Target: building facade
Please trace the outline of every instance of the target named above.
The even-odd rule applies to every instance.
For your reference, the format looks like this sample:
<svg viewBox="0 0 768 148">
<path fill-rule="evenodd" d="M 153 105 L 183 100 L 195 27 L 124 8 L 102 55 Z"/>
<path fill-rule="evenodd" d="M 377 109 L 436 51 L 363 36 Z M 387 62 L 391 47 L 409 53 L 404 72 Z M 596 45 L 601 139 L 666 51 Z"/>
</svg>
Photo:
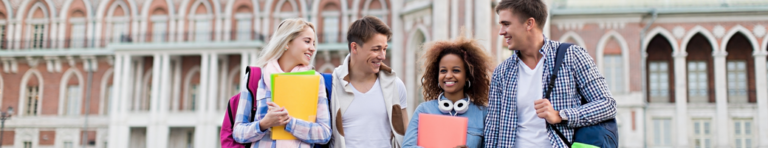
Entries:
<svg viewBox="0 0 768 148">
<path fill-rule="evenodd" d="M 388 24 L 394 33 L 389 45 L 386 63 L 391 65 L 408 89 L 409 113 L 422 101 L 421 84 L 423 44 L 430 41 L 449 39 L 461 35 L 477 38 L 497 63 L 512 55 L 498 35 L 497 15 L 494 10 L 497 0 L 1 0 L 0 5 L 0 63 L 0 111 L 14 110 L 13 116 L 7 120 L 0 145 L 19 148 L 74 147 L 112 148 L 171 147 L 218 147 L 218 134 L 229 97 L 238 92 L 244 67 L 255 63 L 262 48 L 280 21 L 287 18 L 303 18 L 314 23 L 319 39 L 318 51 L 314 60 L 315 70 L 331 73 L 348 53 L 346 42 L 347 24 L 366 15 L 378 17 Z M 619 107 L 617 115 L 621 147 L 768 147 L 768 73 L 766 25 L 768 21 L 768 2 L 748 0 L 662 1 L 549 0 L 550 16 L 545 27 L 545 35 L 551 39 L 574 43 L 586 48 L 605 77 Z"/>
</svg>

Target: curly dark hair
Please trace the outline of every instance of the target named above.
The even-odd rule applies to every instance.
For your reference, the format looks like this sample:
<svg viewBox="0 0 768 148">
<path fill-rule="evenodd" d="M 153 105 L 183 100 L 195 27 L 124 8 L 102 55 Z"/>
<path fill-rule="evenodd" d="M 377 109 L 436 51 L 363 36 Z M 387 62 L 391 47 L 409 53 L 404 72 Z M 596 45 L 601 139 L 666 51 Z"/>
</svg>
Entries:
<svg viewBox="0 0 768 148">
<path fill-rule="evenodd" d="M 438 99 L 439 95 L 444 91 L 438 86 L 439 68 L 440 60 L 447 55 L 452 54 L 459 56 L 464 62 L 466 77 L 471 83 L 471 87 L 464 87 L 464 93 L 471 97 L 472 103 L 482 106 L 487 106 L 489 91 L 490 79 L 490 75 L 492 71 L 492 63 L 491 59 L 487 54 L 482 46 L 474 39 L 465 38 L 461 35 L 453 40 L 444 40 L 431 42 L 426 44 L 426 52 L 422 58 L 425 60 L 423 67 L 425 70 L 422 79 L 422 84 L 424 99 L 427 101 Z"/>
</svg>

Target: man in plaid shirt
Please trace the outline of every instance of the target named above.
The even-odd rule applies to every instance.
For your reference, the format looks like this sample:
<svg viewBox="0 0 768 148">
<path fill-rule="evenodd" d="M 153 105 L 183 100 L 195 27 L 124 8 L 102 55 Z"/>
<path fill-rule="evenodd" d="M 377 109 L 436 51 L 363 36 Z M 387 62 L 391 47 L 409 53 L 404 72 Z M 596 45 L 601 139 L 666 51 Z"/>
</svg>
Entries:
<svg viewBox="0 0 768 148">
<path fill-rule="evenodd" d="M 544 96 L 550 76 L 554 69 L 556 55 L 560 42 L 549 40 L 542 34 L 547 15 L 546 5 L 540 0 L 503 0 L 496 6 L 496 11 L 499 16 L 500 29 L 499 34 L 504 37 L 509 49 L 514 51 L 513 55 L 499 65 L 495 70 L 492 77 L 489 95 L 489 112 L 486 118 L 484 134 L 486 147 L 516 147 L 520 148 L 537 147 L 548 147 L 565 148 L 569 147 L 563 142 L 547 124 L 551 124 L 562 132 L 568 140 L 572 142 L 575 128 L 593 125 L 615 117 L 616 111 L 616 104 L 606 85 L 604 77 L 599 73 L 593 60 L 583 48 L 575 45 L 568 48 L 557 76 L 551 96 Z M 582 97 L 588 102 L 582 105 Z"/>
</svg>

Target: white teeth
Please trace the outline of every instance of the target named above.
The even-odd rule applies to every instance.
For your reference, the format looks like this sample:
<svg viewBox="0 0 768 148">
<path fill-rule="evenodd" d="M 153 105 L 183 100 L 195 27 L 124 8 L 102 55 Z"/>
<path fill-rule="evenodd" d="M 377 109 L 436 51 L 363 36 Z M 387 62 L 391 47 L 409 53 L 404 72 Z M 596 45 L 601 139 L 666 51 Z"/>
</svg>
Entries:
<svg viewBox="0 0 768 148">
<path fill-rule="evenodd" d="M 447 84 L 455 84 L 455 82 L 444 82 Z"/>
</svg>

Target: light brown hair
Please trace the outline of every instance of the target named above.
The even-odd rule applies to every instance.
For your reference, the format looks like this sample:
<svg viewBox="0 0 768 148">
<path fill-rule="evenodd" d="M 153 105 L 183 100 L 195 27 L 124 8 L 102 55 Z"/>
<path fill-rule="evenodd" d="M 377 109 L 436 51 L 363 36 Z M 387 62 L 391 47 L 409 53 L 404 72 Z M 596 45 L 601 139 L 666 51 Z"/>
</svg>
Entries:
<svg viewBox="0 0 768 148">
<path fill-rule="evenodd" d="M 392 33 L 390 29 L 384 22 L 377 18 L 372 16 L 366 16 L 361 19 L 354 21 L 351 25 L 347 34 L 348 46 L 349 50 L 351 50 L 351 43 L 354 42 L 361 46 L 375 35 L 378 34 L 382 34 L 387 36 L 387 40 L 391 39 Z"/>
<path fill-rule="evenodd" d="M 538 26 L 538 28 L 543 30 L 548 15 L 546 5 L 540 0 L 501 0 L 497 6 L 496 6 L 495 10 L 497 14 L 502 10 L 510 10 L 516 14 L 520 17 L 520 21 L 523 22 L 532 17 L 535 21 Z"/>
</svg>

